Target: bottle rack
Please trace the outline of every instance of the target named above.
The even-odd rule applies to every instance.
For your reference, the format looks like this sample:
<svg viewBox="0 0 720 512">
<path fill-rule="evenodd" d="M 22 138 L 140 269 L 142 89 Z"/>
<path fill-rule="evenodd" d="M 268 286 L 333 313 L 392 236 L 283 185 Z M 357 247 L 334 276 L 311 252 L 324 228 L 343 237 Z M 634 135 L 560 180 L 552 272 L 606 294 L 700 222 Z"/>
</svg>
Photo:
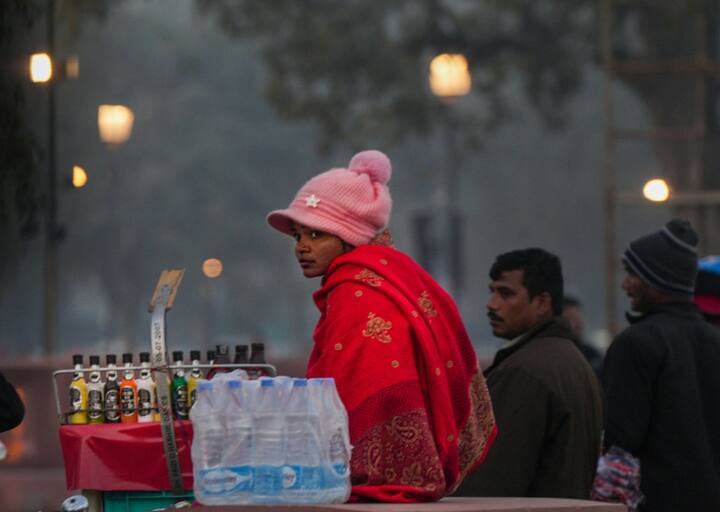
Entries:
<svg viewBox="0 0 720 512">
<path fill-rule="evenodd" d="M 58 383 L 58 377 L 63 375 L 72 374 L 79 372 L 86 374 L 97 371 L 105 375 L 110 369 L 106 366 L 94 368 L 83 368 L 79 370 L 73 369 L 64 369 L 53 371 L 53 386 L 57 417 L 61 425 L 68 424 L 67 417 L 75 412 L 88 412 L 88 409 L 70 410 L 63 410 L 60 397 Z M 271 364 L 230 363 L 218 364 L 205 364 L 196 364 L 168 365 L 168 368 L 171 372 L 178 369 L 189 371 L 195 368 L 211 370 L 226 369 L 231 371 L 236 369 L 249 370 L 264 370 L 271 377 L 277 376 L 277 369 Z M 118 374 L 119 380 L 125 370 L 139 371 L 148 368 L 140 366 L 126 366 L 122 365 L 111 369 Z M 103 414 L 107 409 L 103 408 Z M 151 367 L 150 371 L 155 371 Z"/>
</svg>

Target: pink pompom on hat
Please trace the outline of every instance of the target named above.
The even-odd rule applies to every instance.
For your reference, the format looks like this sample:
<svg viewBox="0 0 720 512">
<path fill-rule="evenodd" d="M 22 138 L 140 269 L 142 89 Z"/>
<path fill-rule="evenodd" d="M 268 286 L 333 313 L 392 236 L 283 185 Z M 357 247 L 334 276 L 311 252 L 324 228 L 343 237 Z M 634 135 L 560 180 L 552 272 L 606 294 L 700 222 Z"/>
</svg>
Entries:
<svg viewBox="0 0 720 512">
<path fill-rule="evenodd" d="M 268 214 L 267 221 L 272 227 L 283 233 L 291 235 L 293 222 L 334 235 L 354 246 L 368 243 L 388 225 L 392 202 L 387 184 L 391 176 L 391 162 L 385 154 L 376 150 L 368 150 L 356 154 L 351 160 L 347 169 L 341 168 L 331 169 L 312 178 L 303 185 L 287 209 L 275 210 Z"/>
</svg>

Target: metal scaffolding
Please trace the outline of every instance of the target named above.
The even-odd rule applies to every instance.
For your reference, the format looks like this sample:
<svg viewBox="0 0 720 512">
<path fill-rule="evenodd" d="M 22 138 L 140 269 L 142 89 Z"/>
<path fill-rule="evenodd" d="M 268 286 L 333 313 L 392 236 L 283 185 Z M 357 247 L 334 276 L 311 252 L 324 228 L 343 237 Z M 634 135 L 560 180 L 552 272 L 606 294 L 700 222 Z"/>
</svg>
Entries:
<svg viewBox="0 0 720 512">
<path fill-rule="evenodd" d="M 669 202 L 678 209 L 682 209 L 682 215 L 689 219 L 699 233 L 701 254 L 708 250 L 719 250 L 712 242 L 717 238 L 712 228 L 711 208 L 720 204 L 720 190 L 708 190 L 705 181 L 705 151 L 709 130 L 709 103 L 713 100 L 708 85 L 709 81 L 720 79 L 720 63 L 711 61 L 708 55 L 708 21 L 701 7 L 693 15 L 698 45 L 696 54 L 687 61 L 678 60 L 652 61 L 636 60 L 616 60 L 613 49 L 614 17 L 616 7 L 627 7 L 633 5 L 630 0 L 598 0 L 600 28 L 599 34 L 603 74 L 603 99 L 605 114 L 603 157 L 603 197 L 605 220 L 605 293 L 606 323 L 611 335 L 616 335 L 619 327 L 616 316 L 618 290 L 616 284 L 618 256 L 616 241 L 617 208 L 619 204 L 643 202 L 638 195 L 617 190 L 616 173 L 620 167 L 617 161 L 617 144 L 622 141 L 666 141 L 670 143 L 685 142 L 692 144 L 692 158 L 685 174 L 687 178 L 686 190 L 675 190 Z M 622 75 L 655 75 L 659 81 L 672 76 L 687 75 L 692 81 L 694 104 L 692 124 L 679 128 L 675 127 L 652 126 L 646 129 L 620 129 L 616 126 L 613 88 L 615 80 Z"/>
</svg>

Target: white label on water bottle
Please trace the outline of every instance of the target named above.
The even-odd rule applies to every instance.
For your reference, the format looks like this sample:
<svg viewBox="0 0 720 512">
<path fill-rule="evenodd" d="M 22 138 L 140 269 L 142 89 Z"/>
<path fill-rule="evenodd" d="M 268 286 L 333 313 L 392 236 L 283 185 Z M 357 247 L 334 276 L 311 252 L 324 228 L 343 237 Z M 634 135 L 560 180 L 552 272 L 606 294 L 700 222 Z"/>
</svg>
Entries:
<svg viewBox="0 0 720 512">
<path fill-rule="evenodd" d="M 252 468 L 248 466 L 241 466 L 229 468 L 217 468 L 202 470 L 199 473 L 199 487 L 205 495 L 222 495 L 237 492 L 248 492 L 252 489 L 253 481 L 253 475 Z"/>
</svg>

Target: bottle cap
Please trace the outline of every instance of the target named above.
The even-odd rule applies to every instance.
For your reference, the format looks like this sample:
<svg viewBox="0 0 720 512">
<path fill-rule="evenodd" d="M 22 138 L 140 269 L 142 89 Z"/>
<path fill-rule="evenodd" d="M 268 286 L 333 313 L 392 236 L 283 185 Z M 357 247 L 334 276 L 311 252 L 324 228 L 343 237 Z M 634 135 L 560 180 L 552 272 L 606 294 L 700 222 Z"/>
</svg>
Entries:
<svg viewBox="0 0 720 512">
<path fill-rule="evenodd" d="M 233 389 L 237 389 L 241 387 L 242 385 L 242 381 L 240 380 L 230 380 L 228 381 L 227 382 L 227 387 Z"/>
<path fill-rule="evenodd" d="M 217 344 L 215 352 L 216 356 L 221 355 L 228 355 L 228 345 L 224 344 Z"/>
<path fill-rule="evenodd" d="M 307 385 L 307 379 L 303 378 L 296 378 L 294 379 L 293 380 L 293 387 L 306 387 Z"/>
<path fill-rule="evenodd" d="M 173 361 L 182 361 L 183 359 L 183 351 L 173 351 Z"/>
<path fill-rule="evenodd" d="M 209 381 L 203 380 L 202 380 L 198 382 L 198 389 L 207 391 L 213 389 L 213 383 Z"/>
<path fill-rule="evenodd" d="M 81 354 L 75 354 L 77 355 L 73 355 L 73 364 L 76 365 L 80 364 L 81 366 L 83 363 L 83 355 Z"/>
<path fill-rule="evenodd" d="M 115 354 L 107 354 L 106 357 L 106 364 L 116 364 L 117 361 L 116 356 Z"/>
<path fill-rule="evenodd" d="M 271 378 L 262 378 L 260 379 L 261 387 L 273 387 L 274 383 L 273 379 Z"/>
<path fill-rule="evenodd" d="M 131 353 L 123 353 L 122 356 L 123 363 L 132 363 L 133 361 L 133 354 Z"/>
<path fill-rule="evenodd" d="M 258 351 L 263 351 L 264 349 L 264 343 L 262 342 L 253 342 L 251 345 L 253 352 L 257 350 Z"/>
<path fill-rule="evenodd" d="M 201 352 L 198 350 L 192 350 L 190 353 L 190 359 L 193 361 L 197 360 L 199 361 L 201 357 Z"/>
<path fill-rule="evenodd" d="M 148 352 L 142 352 L 139 354 L 140 360 L 140 362 L 149 362 L 150 360 L 150 353 Z"/>
<path fill-rule="evenodd" d="M 98 355 L 92 355 L 89 357 L 90 365 L 99 365 L 100 363 L 100 356 Z"/>
</svg>

